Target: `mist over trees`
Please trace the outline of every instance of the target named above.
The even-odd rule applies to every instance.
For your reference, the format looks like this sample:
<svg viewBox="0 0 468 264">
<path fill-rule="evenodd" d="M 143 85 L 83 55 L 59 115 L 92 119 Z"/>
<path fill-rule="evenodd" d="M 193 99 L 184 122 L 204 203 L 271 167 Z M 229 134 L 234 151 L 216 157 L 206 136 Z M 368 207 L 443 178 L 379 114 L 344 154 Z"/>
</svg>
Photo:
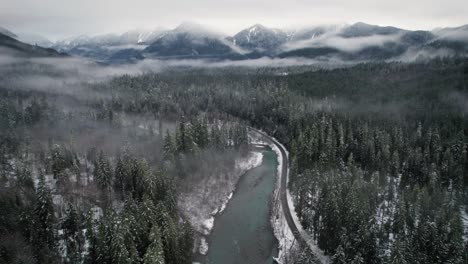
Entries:
<svg viewBox="0 0 468 264">
<path fill-rule="evenodd" d="M 120 108 L 112 98 L 113 94 L 108 91 L 99 91 L 99 87 L 87 83 L 82 89 L 94 90 L 100 97 L 91 99 L 56 89 L 19 89 L 15 86 L 9 86 L 14 75 L 34 79 L 38 73 L 60 79 L 47 65 L 17 65 L 13 71 L 2 71 L 2 79 L 7 80 L 0 89 L 0 143 L 1 182 L 0 259 L 6 263 L 191 263 L 194 234 L 190 223 L 186 221 L 177 206 L 177 196 L 183 182 L 200 167 L 192 162 L 205 152 L 215 152 L 219 155 L 232 151 L 234 156 L 243 155 L 248 146 L 246 128 L 234 119 L 219 120 L 203 115 L 193 115 L 186 118 L 179 112 L 169 109 L 166 116 L 151 109 L 140 107 L 141 100 L 127 108 Z"/>
<path fill-rule="evenodd" d="M 66 90 L 25 88 L 19 89 L 13 85 L 15 76 L 49 75 L 59 79 L 64 74 L 45 66 L 18 65 L 1 70 L 0 81 L 0 200 L 0 259 L 8 263 L 191 263 L 194 232 L 177 207 L 177 194 L 201 164 L 206 153 L 244 155 L 248 148 L 247 125 L 262 129 L 282 142 L 290 150 L 290 184 L 297 213 L 304 227 L 312 236 L 319 247 L 337 263 L 464 263 L 468 262 L 464 217 L 468 210 L 468 108 L 468 61 L 462 57 L 417 63 L 371 63 L 330 70 L 258 69 L 254 71 L 237 68 L 187 68 L 135 75 L 124 75 L 103 81 L 82 83 L 82 91 L 90 92 L 93 96 L 79 96 Z M 303 252 L 297 263 L 311 263 L 310 252 Z"/>
<path fill-rule="evenodd" d="M 284 142 L 291 151 L 291 187 L 294 194 L 297 212 L 304 226 L 314 237 L 319 247 L 332 257 L 334 263 L 447 263 L 463 263 L 466 259 L 467 246 L 462 214 L 466 214 L 467 187 L 468 183 L 466 97 L 468 89 L 468 67 L 465 59 L 449 59 L 413 64 L 364 64 L 349 68 L 311 72 L 282 76 L 266 71 L 253 75 L 199 71 L 197 75 L 186 73 L 123 77 L 114 80 L 114 85 L 125 83 L 143 89 L 150 89 L 161 97 L 179 101 L 192 100 L 181 112 L 188 114 L 203 111 L 227 113 L 250 122 L 253 126 L 264 129 Z M 191 89 L 177 89 L 189 84 Z M 163 109 L 171 102 L 163 102 Z M 145 83 L 155 83 L 154 88 Z"/>
</svg>

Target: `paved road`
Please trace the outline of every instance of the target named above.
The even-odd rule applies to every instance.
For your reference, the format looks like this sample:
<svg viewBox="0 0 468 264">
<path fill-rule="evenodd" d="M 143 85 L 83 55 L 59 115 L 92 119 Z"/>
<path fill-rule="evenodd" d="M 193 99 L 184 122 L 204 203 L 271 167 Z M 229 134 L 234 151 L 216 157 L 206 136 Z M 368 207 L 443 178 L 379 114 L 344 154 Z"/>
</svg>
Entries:
<svg viewBox="0 0 468 264">
<path fill-rule="evenodd" d="M 289 166 L 288 156 L 284 147 L 271 137 L 267 134 L 257 129 L 249 127 L 249 130 L 262 136 L 264 140 L 277 146 L 281 153 L 283 162 L 281 170 L 280 179 L 280 191 L 279 191 L 281 206 L 283 210 L 287 223 L 295 238 L 302 248 L 309 247 L 312 251 L 318 257 L 318 261 L 322 263 L 328 263 L 329 259 L 323 255 L 323 252 L 316 247 L 311 241 L 312 241 L 308 234 L 302 230 L 302 227 L 299 228 L 300 223 L 294 221 L 292 213 L 295 213 L 292 208 L 290 208 L 288 201 L 288 193 L 287 186 L 289 174 L 288 166 Z M 299 231 L 301 228 L 302 232 Z"/>
<path fill-rule="evenodd" d="M 306 240 L 301 234 L 292 217 L 287 198 L 287 183 L 289 175 L 288 174 L 288 166 L 289 162 L 288 160 L 288 156 L 283 146 L 279 144 L 268 135 L 263 132 L 253 128 L 248 128 L 252 131 L 263 136 L 264 140 L 277 146 L 281 153 L 283 162 L 281 170 L 280 181 L 280 197 L 282 208 L 284 212 L 285 217 L 289 227 L 294 235 L 296 240 L 300 243 L 301 246 L 307 246 Z"/>
</svg>

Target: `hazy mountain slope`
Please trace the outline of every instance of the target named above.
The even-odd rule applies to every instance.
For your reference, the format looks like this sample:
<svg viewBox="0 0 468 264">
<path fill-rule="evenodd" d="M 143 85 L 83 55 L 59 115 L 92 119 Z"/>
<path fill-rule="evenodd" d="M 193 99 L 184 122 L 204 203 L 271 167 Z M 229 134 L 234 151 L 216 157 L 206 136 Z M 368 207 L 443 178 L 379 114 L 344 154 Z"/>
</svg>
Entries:
<svg viewBox="0 0 468 264">
<path fill-rule="evenodd" d="M 259 24 L 257 24 L 241 31 L 233 36 L 232 40 L 234 44 L 245 49 L 253 51 L 260 51 L 270 53 L 274 51 L 287 41 L 287 34 L 281 30 L 268 28 Z"/>
<path fill-rule="evenodd" d="M 0 28 L 0 34 L 2 34 L 8 36 L 12 38 L 17 38 L 17 35 L 5 28 L 1 27 Z"/>
<path fill-rule="evenodd" d="M 116 62 L 120 63 L 133 62 L 147 58 L 170 59 L 191 59 L 206 58 L 218 60 L 228 59 L 235 60 L 254 59 L 264 57 L 273 57 L 284 58 L 293 57 L 326 60 L 332 59 L 350 61 L 414 60 L 421 57 L 426 58 L 450 56 L 466 56 L 468 52 L 468 25 L 459 27 L 438 29 L 431 31 L 417 30 L 413 31 L 390 26 L 379 26 L 359 22 L 351 25 L 327 25 L 299 28 L 286 31 L 270 28 L 257 24 L 243 30 L 232 36 L 227 36 L 212 31 L 200 25 L 192 23 L 183 23 L 175 29 L 165 31 L 158 29 L 150 31 L 140 30 L 132 30 L 120 35 L 110 34 L 92 37 L 82 36 L 57 42 L 54 47 L 67 53 L 109 63 Z"/>
<path fill-rule="evenodd" d="M 0 48 L 3 48 L 0 53 L 4 53 L 8 52 L 16 56 L 39 57 L 59 57 L 66 56 L 66 54 L 62 53 L 50 48 L 44 48 L 39 46 L 31 45 L 21 42 L 9 36 L 0 33 Z"/>
<path fill-rule="evenodd" d="M 235 51 L 229 44 L 225 37 L 210 31 L 197 24 L 184 23 L 173 30 L 168 31 L 164 33 L 148 46 L 144 51 L 145 54 L 151 57 L 205 57 L 226 56 L 235 55 Z"/>
</svg>

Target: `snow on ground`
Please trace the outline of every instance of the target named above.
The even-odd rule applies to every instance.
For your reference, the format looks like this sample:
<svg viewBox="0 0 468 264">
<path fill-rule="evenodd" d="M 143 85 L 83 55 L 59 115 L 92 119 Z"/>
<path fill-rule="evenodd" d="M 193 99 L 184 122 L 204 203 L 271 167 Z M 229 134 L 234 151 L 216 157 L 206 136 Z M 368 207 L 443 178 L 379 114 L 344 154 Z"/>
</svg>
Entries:
<svg viewBox="0 0 468 264">
<path fill-rule="evenodd" d="M 468 241 L 468 215 L 465 209 L 465 208 L 462 207 L 460 210 L 461 212 L 461 216 L 464 229 L 464 237 L 463 235 L 464 241 Z"/>
<path fill-rule="evenodd" d="M 201 237 L 200 242 L 199 250 L 200 254 L 205 255 L 207 254 L 209 247 L 205 237 Z"/>
<path fill-rule="evenodd" d="M 205 239 L 211 232 L 214 225 L 214 216 L 223 212 L 227 204 L 232 197 L 237 183 L 241 176 L 249 170 L 259 166 L 263 160 L 263 153 L 251 151 L 246 157 L 239 158 L 235 162 L 235 170 L 221 171 L 215 175 L 211 175 L 194 184 L 190 192 L 184 192 L 179 195 L 178 204 L 184 215 L 191 223 L 193 227 L 200 237 L 196 243 L 201 254 L 205 254 L 208 250 L 208 244 Z"/>
<path fill-rule="evenodd" d="M 257 137 L 252 139 L 252 144 L 263 144 L 267 145 L 276 153 L 278 165 L 277 170 L 278 175 L 274 193 L 273 211 L 271 220 L 275 236 L 279 242 L 279 250 L 278 257 L 274 259 L 279 263 L 287 262 L 289 255 L 286 253 L 290 252 L 297 247 L 297 243 L 292 232 L 287 223 L 281 203 L 281 200 L 279 195 L 281 179 L 283 177 L 287 177 L 287 183 L 289 183 L 289 167 L 286 175 L 282 175 L 283 158 L 280 150 L 276 144 L 266 142 Z M 302 236 L 306 241 L 309 247 L 314 253 L 321 263 L 330 263 L 330 260 L 316 244 L 309 234 L 303 229 L 295 211 L 295 209 L 292 197 L 288 187 L 287 189 L 287 196 L 288 206 L 294 222 Z M 285 147 L 280 143 L 275 138 L 271 137 L 285 152 L 289 158 L 289 153 Z"/>
<path fill-rule="evenodd" d="M 213 216 L 205 220 L 202 224 L 202 233 L 205 235 L 209 235 L 214 225 L 214 218 Z"/>
<path fill-rule="evenodd" d="M 281 206 L 281 201 L 279 195 L 281 179 L 282 175 L 281 175 L 283 160 L 280 149 L 274 144 L 263 141 L 259 138 L 253 138 L 251 143 L 256 144 L 268 145 L 275 152 L 277 159 L 278 166 L 277 169 L 277 173 L 278 177 L 275 185 L 273 205 L 273 212 L 271 217 L 271 221 L 275 236 L 279 243 L 279 250 L 278 257 L 274 259 L 276 262 L 281 263 L 285 262 L 288 253 L 292 248 L 296 246 L 295 239 L 293 234 L 287 223 L 283 210 Z"/>
<path fill-rule="evenodd" d="M 263 159 L 263 154 L 259 152 L 250 152 L 249 158 L 247 159 L 240 160 L 239 162 L 236 162 L 236 169 L 239 170 L 246 171 L 259 166 L 262 163 Z"/>
</svg>

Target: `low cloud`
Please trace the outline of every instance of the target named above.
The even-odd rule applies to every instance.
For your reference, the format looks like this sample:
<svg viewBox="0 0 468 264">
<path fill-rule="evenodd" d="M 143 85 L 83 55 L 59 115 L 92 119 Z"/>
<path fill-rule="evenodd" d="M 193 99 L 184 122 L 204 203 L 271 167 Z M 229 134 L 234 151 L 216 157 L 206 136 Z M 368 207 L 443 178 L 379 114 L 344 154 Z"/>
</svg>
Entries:
<svg viewBox="0 0 468 264">
<path fill-rule="evenodd" d="M 455 52 L 452 50 L 444 48 L 434 48 L 426 47 L 428 48 L 420 49 L 409 49 L 403 54 L 402 55 L 392 59 L 389 61 L 399 61 L 406 62 L 423 61 L 438 58 L 450 57 L 455 56 Z"/>
<path fill-rule="evenodd" d="M 29 58 L 19 57 L 14 53 L 4 50 L 0 50 L 0 82 L 6 87 L 11 89 L 34 90 L 63 95 L 69 95 L 92 100 L 106 95 L 101 95 L 89 88 L 94 83 L 103 82 L 115 77 L 123 75 L 135 75 L 153 72 L 161 72 L 169 69 L 180 68 L 206 68 L 210 69 L 219 68 L 276 68 L 311 65 L 321 68 L 331 68 L 344 65 L 351 65 L 338 60 L 331 59 L 324 61 L 302 58 L 263 58 L 250 60 L 230 61 L 232 60 L 216 61 L 206 60 L 202 59 L 194 60 L 187 59 L 183 60 L 168 60 L 146 59 L 133 64 L 114 65 L 104 66 L 82 58 L 71 57 L 61 58 Z"/>
<path fill-rule="evenodd" d="M 360 37 L 349 38 L 345 38 L 335 33 L 330 34 L 325 34 L 318 37 L 310 38 L 312 39 L 303 40 L 286 44 L 285 49 L 290 50 L 306 48 L 317 48 L 328 47 L 337 49 L 341 51 L 348 52 L 356 52 L 361 50 L 365 48 L 376 46 L 381 46 L 389 42 L 396 42 L 401 38 L 401 34 L 385 35 L 376 35 Z"/>
<path fill-rule="evenodd" d="M 450 28 L 438 30 L 437 30 L 433 32 L 442 39 L 446 39 L 456 41 L 468 42 L 468 26 L 462 26 L 464 27 L 456 28 Z"/>
</svg>

